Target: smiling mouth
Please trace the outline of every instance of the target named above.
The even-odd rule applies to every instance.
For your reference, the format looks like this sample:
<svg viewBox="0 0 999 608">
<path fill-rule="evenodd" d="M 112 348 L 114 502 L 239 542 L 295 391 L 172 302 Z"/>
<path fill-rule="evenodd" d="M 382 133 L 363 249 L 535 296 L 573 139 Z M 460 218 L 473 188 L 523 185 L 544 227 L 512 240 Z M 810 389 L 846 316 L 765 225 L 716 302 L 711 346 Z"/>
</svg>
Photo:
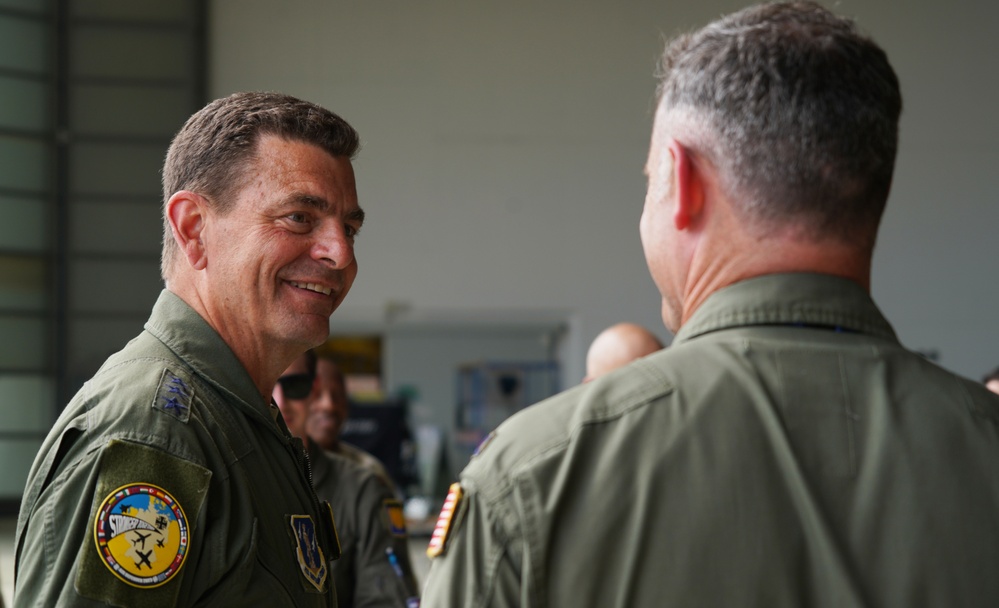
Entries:
<svg viewBox="0 0 999 608">
<path fill-rule="evenodd" d="M 303 283 L 295 281 L 289 281 L 290 284 L 295 287 L 308 290 L 328 296 L 332 293 L 332 289 L 315 283 Z"/>
</svg>

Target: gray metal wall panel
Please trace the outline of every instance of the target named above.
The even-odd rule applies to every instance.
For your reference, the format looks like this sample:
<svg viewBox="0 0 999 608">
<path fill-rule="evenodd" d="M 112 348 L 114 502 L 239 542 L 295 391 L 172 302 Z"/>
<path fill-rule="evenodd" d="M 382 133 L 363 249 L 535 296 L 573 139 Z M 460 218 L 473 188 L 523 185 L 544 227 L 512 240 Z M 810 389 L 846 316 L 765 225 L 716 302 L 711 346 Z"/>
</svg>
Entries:
<svg viewBox="0 0 999 608">
<path fill-rule="evenodd" d="M 166 151 L 166 144 L 121 142 L 80 142 L 71 146 L 70 187 L 72 194 L 101 195 L 120 195 L 157 200 L 161 197 L 160 171 Z"/>
<path fill-rule="evenodd" d="M 118 27 L 101 25 L 80 28 L 71 39 L 71 50 L 73 61 L 71 68 L 73 77 L 90 77 L 148 79 L 167 79 L 186 80 L 190 79 L 191 50 L 189 37 L 183 31 L 135 31 Z"/>
<path fill-rule="evenodd" d="M 10 77 L 0 74 L 0 98 L 4 99 L 0 107 L 0 128 L 11 128 L 19 130 L 28 130 L 43 131 L 50 128 L 50 115 L 52 108 L 49 100 L 50 96 L 50 85 L 44 81 L 36 81 Z"/>
<path fill-rule="evenodd" d="M 119 314 L 146 317 L 162 287 L 159 270 L 159 259 L 134 259 L 126 257 L 103 259 L 74 259 L 70 265 L 70 309 L 81 323 L 83 315 L 98 315 L 102 318 L 112 319 Z"/>
<path fill-rule="evenodd" d="M 118 136 L 160 137 L 169 140 L 183 124 L 190 114 L 187 104 L 189 92 L 173 87 L 149 87 L 122 85 L 77 85 L 71 93 L 75 101 L 71 110 L 71 121 L 78 133 Z"/>
<path fill-rule="evenodd" d="M 161 250 L 162 237 L 161 220 L 161 205 L 158 198 L 146 197 L 136 201 L 73 201 L 71 205 L 70 236 L 74 253 L 124 254 L 129 255 L 158 256 Z"/>
<path fill-rule="evenodd" d="M 50 245 L 49 224 L 51 220 L 50 201 L 42 196 L 17 196 L 0 194 L 0 215 L 3 219 L 0 223 L 0 247 L 6 250 L 35 253 L 47 252 Z"/>
<path fill-rule="evenodd" d="M 46 142 L 18 137 L 7 136 L 0 134 L 0 167 L 4 167 L 0 174 L 0 187 L 33 192 L 44 192 L 49 188 L 51 157 L 51 148 Z"/>
</svg>

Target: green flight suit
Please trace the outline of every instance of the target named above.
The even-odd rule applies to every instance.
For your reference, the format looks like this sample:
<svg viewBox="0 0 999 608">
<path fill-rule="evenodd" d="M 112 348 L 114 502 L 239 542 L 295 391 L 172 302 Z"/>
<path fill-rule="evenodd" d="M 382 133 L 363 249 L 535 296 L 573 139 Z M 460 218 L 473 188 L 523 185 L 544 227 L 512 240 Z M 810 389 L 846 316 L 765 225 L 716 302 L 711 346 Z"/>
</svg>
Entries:
<svg viewBox="0 0 999 608">
<path fill-rule="evenodd" d="M 329 501 L 333 508 L 341 549 L 341 557 L 332 564 L 332 572 L 340 608 L 410 607 L 419 605 L 419 591 L 408 554 L 407 533 L 401 505 L 390 488 L 372 470 L 332 452 L 326 452 L 310 441 L 310 454 L 316 491 L 320 498 Z"/>
<path fill-rule="evenodd" d="M 866 292 L 854 283 L 829 276 L 802 273 L 765 276 L 737 283 L 711 295 L 677 334 L 672 346 L 597 380 L 575 388 L 527 409 L 502 424 L 460 475 L 464 495 L 455 509 L 443 555 L 434 559 L 424 591 L 425 606 L 443 607 L 660 607 L 671 606 L 848 607 L 999 606 L 999 399 L 979 384 L 957 376 L 902 347 Z"/>
<path fill-rule="evenodd" d="M 332 453 L 357 464 L 373 473 L 398 496 L 401 496 L 394 481 L 389 474 L 384 465 L 377 457 L 358 447 L 343 441 L 338 441 Z"/>
<path fill-rule="evenodd" d="M 142 333 L 109 359 L 67 406 L 44 443 L 30 472 L 17 526 L 16 549 L 15 606 L 214 606 L 336 606 L 329 570 L 335 534 L 329 509 L 318 501 L 307 476 L 308 462 L 301 442 L 290 437 L 274 406 L 263 400 L 243 366 L 219 335 L 190 307 L 170 291 L 162 292 Z"/>
</svg>

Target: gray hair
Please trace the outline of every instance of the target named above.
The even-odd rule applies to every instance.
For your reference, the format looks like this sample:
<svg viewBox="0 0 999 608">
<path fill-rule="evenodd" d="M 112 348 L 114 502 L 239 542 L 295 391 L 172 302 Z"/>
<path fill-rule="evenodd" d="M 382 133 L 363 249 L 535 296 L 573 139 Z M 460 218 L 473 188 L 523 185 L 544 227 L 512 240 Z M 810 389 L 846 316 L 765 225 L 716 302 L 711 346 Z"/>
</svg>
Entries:
<svg viewBox="0 0 999 608">
<path fill-rule="evenodd" d="M 763 227 L 792 224 L 803 227 L 810 238 L 831 238 L 872 248 L 890 188 L 898 142 L 898 124 L 902 103 L 898 80 L 882 48 L 858 31 L 853 21 L 838 16 L 812 1 L 759 5 L 731 14 L 693 33 L 675 38 L 664 50 L 658 94 L 661 115 L 676 118 L 677 140 L 704 156 L 719 170 L 724 188 L 749 221 Z M 683 132 L 693 141 L 682 141 Z"/>
</svg>

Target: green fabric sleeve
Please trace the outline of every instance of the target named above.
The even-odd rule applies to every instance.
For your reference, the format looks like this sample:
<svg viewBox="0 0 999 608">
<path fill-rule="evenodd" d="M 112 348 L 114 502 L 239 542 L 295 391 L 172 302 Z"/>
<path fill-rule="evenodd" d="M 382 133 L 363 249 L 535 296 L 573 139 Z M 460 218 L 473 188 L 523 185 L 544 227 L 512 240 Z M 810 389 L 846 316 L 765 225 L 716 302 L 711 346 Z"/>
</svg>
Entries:
<svg viewBox="0 0 999 608">
<path fill-rule="evenodd" d="M 205 468 L 157 449 L 126 441 L 111 441 L 103 451 L 86 534 L 80 541 L 76 587 L 80 595 L 118 606 L 141 606 L 151 608 L 175 605 L 184 572 L 184 563 L 190 552 L 199 551 L 196 523 L 207 493 L 211 472 Z M 102 540 L 98 532 L 107 532 Z"/>
<path fill-rule="evenodd" d="M 457 507 L 449 530 L 444 552 L 433 559 L 424 590 L 423 605 L 439 608 L 466 607 L 514 608 L 523 605 L 520 560 L 516 547 L 520 545 L 501 535 L 489 512 L 488 506 L 478 499 L 477 494 L 466 487 Z"/>
</svg>

